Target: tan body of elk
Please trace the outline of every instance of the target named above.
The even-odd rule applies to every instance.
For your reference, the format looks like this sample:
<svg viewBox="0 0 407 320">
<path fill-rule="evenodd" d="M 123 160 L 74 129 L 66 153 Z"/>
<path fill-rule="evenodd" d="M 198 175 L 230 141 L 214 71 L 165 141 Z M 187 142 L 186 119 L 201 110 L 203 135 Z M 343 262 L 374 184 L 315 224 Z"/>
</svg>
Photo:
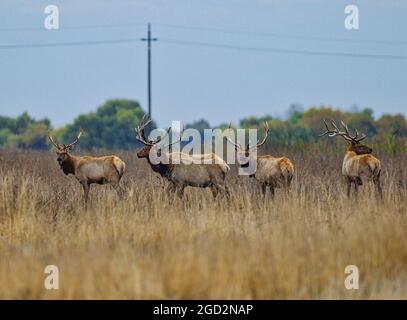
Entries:
<svg viewBox="0 0 407 320">
<path fill-rule="evenodd" d="M 262 156 L 257 156 L 257 169 L 254 175 L 255 179 L 261 184 L 263 193 L 264 195 L 268 185 L 273 196 L 276 188 L 281 188 L 281 187 L 286 189 L 290 187 L 294 174 L 294 166 L 288 158 L 284 157 L 279 157 L 277 158 L 270 155 L 266 155 Z"/>
<path fill-rule="evenodd" d="M 267 123 L 265 123 L 265 136 L 262 142 L 258 143 L 254 146 L 248 145 L 244 148 L 239 144 L 228 138 L 227 139 L 231 144 L 235 146 L 240 167 L 245 168 L 252 161 L 257 161 L 257 167 L 255 173 L 249 176 L 254 178 L 260 183 L 262 190 L 264 196 L 268 186 L 273 197 L 274 196 L 276 188 L 283 188 L 287 191 L 291 184 L 294 174 L 294 166 L 290 160 L 286 157 L 276 157 L 269 155 L 258 156 L 253 150 L 261 147 L 267 140 L 269 133 L 269 128 Z M 256 159 L 251 158 L 256 156 Z"/>
<path fill-rule="evenodd" d="M 165 156 L 160 163 L 156 164 L 152 163 L 150 159 L 150 152 L 158 152 L 165 148 L 158 145 L 162 138 L 153 141 L 145 139 L 144 128 L 151 120 L 145 123 L 142 122 L 140 126 L 136 128 L 137 139 L 145 145 L 136 155 L 140 158 L 146 158 L 153 171 L 168 179 L 169 183 L 167 190 L 169 195 L 175 192 L 181 197 L 183 196 L 184 188 L 188 186 L 202 188 L 210 187 L 212 191 L 213 196 L 216 197 L 220 191 L 228 196 L 229 192 L 225 182 L 226 175 L 230 168 L 225 161 L 213 153 L 208 154 L 192 155 L 180 152 L 165 152 Z M 166 130 L 168 135 L 170 129 Z M 177 142 L 172 142 L 171 145 Z"/>
<path fill-rule="evenodd" d="M 109 156 L 96 157 L 88 156 L 72 156 L 69 152 L 80 139 L 81 133 L 80 133 L 75 141 L 68 145 L 61 145 L 55 142 L 53 138 L 49 135 L 49 138 L 57 149 L 57 160 L 65 175 L 73 174 L 82 186 L 84 191 L 84 199 L 86 204 L 88 200 L 88 196 L 91 184 L 111 184 L 121 198 L 123 194 L 123 190 L 119 183 L 125 171 L 125 163 L 118 157 L 113 155 Z"/>
<path fill-rule="evenodd" d="M 365 134 L 360 137 L 356 129 L 354 138 L 350 134 L 347 125 L 341 121 L 342 126 L 344 127 L 345 131 L 340 131 L 336 124 L 332 119 L 332 124 L 335 130 L 331 130 L 325 120 L 323 120 L 327 131 L 320 135 L 321 136 L 327 135 L 331 137 L 340 136 L 346 140 L 349 144 L 349 145 L 344 157 L 342 167 L 342 175 L 345 177 L 347 186 L 347 194 L 349 197 L 353 183 L 356 194 L 359 186 L 363 185 L 363 179 L 367 179 L 373 181 L 376 187 L 378 194 L 382 199 L 382 189 L 380 180 L 381 168 L 381 162 L 371 154 L 373 150 L 369 147 L 360 143 L 363 139 L 367 138 Z"/>
</svg>

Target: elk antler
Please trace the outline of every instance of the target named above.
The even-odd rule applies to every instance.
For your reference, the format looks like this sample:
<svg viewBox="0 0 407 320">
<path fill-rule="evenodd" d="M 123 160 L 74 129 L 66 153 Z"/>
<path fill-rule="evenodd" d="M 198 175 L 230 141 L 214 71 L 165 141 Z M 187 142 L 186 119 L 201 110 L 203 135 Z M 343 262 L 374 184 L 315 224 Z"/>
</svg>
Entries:
<svg viewBox="0 0 407 320">
<path fill-rule="evenodd" d="M 177 140 L 170 143 L 164 146 L 164 148 L 166 148 L 170 147 L 175 144 L 181 142 L 183 133 L 184 131 L 184 127 L 182 124 L 182 129 L 180 130 L 179 139 L 177 139 Z M 167 136 L 169 131 L 170 131 L 171 127 L 167 129 L 167 133 L 162 137 L 160 138 L 158 142 L 162 140 L 163 138 Z"/>
<path fill-rule="evenodd" d="M 54 141 L 53 137 L 51 135 L 51 130 L 49 130 L 47 136 L 48 134 L 48 137 L 52 144 L 59 150 L 61 149 L 61 147 L 58 143 Z"/>
<path fill-rule="evenodd" d="M 251 147 L 250 148 L 250 149 L 254 148 L 258 148 L 262 146 L 266 141 L 268 137 L 269 133 L 270 130 L 267 122 L 265 121 L 264 120 L 265 128 L 265 137 L 264 137 L 262 142 L 260 143 L 259 144 L 259 140 L 258 140 L 256 145 Z"/>
<path fill-rule="evenodd" d="M 358 143 L 367 137 L 365 134 L 362 134 L 362 137 L 358 138 L 359 133 L 357 129 L 355 129 L 355 136 L 350 138 L 355 142 Z M 347 125 L 342 121 L 341 120 L 341 124 L 345 129 L 346 133 L 347 133 L 349 137 L 350 135 L 349 130 Z"/>
<path fill-rule="evenodd" d="M 153 146 L 158 143 L 170 133 L 171 127 L 169 127 L 166 131 L 164 135 L 154 141 L 149 141 L 146 137 L 145 132 L 144 130 L 147 125 L 152 122 L 152 118 L 147 120 L 149 121 L 145 122 L 146 115 L 144 115 L 139 125 L 135 128 L 136 134 L 136 139 L 143 143 L 144 145 Z M 174 143 L 170 144 L 171 145 Z"/>
<path fill-rule="evenodd" d="M 146 137 L 145 136 L 144 130 L 147 125 L 152 122 L 152 119 L 150 119 L 146 122 L 143 121 L 145 121 L 146 113 L 142 118 L 139 125 L 135 128 L 136 134 L 136 139 L 143 143 L 145 145 L 153 146 L 155 143 L 148 142 Z"/>
<path fill-rule="evenodd" d="M 334 130 L 331 130 L 328 125 L 325 119 L 323 121 L 325 125 L 326 129 L 326 131 L 318 136 L 321 137 L 327 135 L 330 137 L 340 136 L 346 140 L 348 141 L 352 141 L 352 138 L 345 132 L 340 131 L 334 120 L 331 120 L 331 123 L 334 128 Z"/>
<path fill-rule="evenodd" d="M 236 149 L 242 149 L 241 145 L 239 143 L 235 143 L 233 140 L 228 137 L 226 137 L 227 141 L 233 145 Z M 232 122 L 230 122 L 228 129 L 229 131 L 231 128 Z"/>
<path fill-rule="evenodd" d="M 324 123 L 326 128 L 325 132 L 319 135 L 319 137 L 321 137 L 327 135 L 330 137 L 340 136 L 349 142 L 353 142 L 358 143 L 367 137 L 363 133 L 362 137 L 358 138 L 358 132 L 356 128 L 355 132 L 355 136 L 353 137 L 351 136 L 348 128 L 346 124 L 342 121 L 341 120 L 341 125 L 344 127 L 345 131 L 340 131 L 334 120 L 331 120 L 331 123 L 334 128 L 334 130 L 329 129 L 329 127 L 327 123 L 324 118 Z"/>
<path fill-rule="evenodd" d="M 65 146 L 65 149 L 72 149 L 77 142 L 78 142 L 81 137 L 83 133 L 83 131 L 81 128 L 75 140 L 71 143 Z"/>
</svg>

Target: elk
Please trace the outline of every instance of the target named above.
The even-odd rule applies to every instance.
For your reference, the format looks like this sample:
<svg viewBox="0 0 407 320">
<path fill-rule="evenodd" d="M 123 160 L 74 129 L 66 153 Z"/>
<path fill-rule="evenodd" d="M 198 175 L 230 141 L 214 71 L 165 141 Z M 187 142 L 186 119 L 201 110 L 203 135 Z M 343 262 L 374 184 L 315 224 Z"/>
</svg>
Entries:
<svg viewBox="0 0 407 320">
<path fill-rule="evenodd" d="M 264 197 L 267 191 L 267 187 L 269 187 L 272 197 L 274 197 L 276 188 L 283 188 L 287 191 L 291 184 L 294 174 L 294 166 L 290 160 L 286 157 L 275 157 L 271 155 L 265 155 L 259 156 L 255 159 L 252 159 L 256 156 L 254 151 L 264 145 L 269 135 L 270 130 L 267 122 L 265 122 L 265 136 L 261 142 L 258 140 L 256 144 L 252 146 L 248 143 L 244 149 L 239 143 L 235 143 L 230 137 L 226 137 L 227 141 L 235 147 L 239 164 L 241 168 L 246 168 L 252 160 L 257 161 L 257 168 L 254 174 L 249 175 L 249 177 L 254 178 L 260 183 Z M 231 129 L 231 123 L 228 128 Z"/>
<path fill-rule="evenodd" d="M 91 184 L 111 184 L 121 198 L 124 192 L 119 183 L 125 171 L 125 163 L 118 157 L 113 155 L 109 156 L 96 157 L 88 156 L 74 156 L 69 153 L 74 148 L 84 132 L 81 130 L 74 141 L 67 145 L 57 143 L 55 139 L 51 136 L 50 132 L 47 134 L 49 139 L 56 149 L 57 161 L 65 175 L 73 174 L 82 186 L 84 193 L 84 201 L 86 207 L 88 200 L 88 196 Z"/>
<path fill-rule="evenodd" d="M 330 120 L 333 127 L 332 131 L 325 120 L 324 121 L 326 131 L 318 136 L 322 137 L 326 135 L 333 137 L 339 136 L 348 142 L 348 147 L 345 154 L 342 166 L 342 174 L 345 178 L 347 186 L 347 196 L 350 196 L 352 184 L 354 185 L 356 194 L 359 186 L 363 185 L 362 178 L 367 178 L 373 180 L 380 197 L 381 199 L 383 197 L 382 192 L 382 188 L 380 180 L 381 168 L 381 162 L 371 154 L 373 149 L 360 143 L 363 140 L 367 137 L 364 133 L 359 138 L 359 133 L 357 129 L 355 129 L 355 135 L 352 137 L 346 124 L 341 120 L 341 124 L 345 131 L 340 131 L 340 130 L 334 120 Z"/>
<path fill-rule="evenodd" d="M 175 192 L 182 199 L 185 187 L 211 188 L 212 194 L 215 199 L 220 191 L 229 198 L 229 192 L 225 182 L 226 174 L 230 169 L 224 160 L 213 153 L 193 155 L 181 152 L 177 152 L 165 151 L 165 148 L 169 147 L 176 143 L 180 142 L 180 139 L 164 146 L 159 143 L 170 133 L 171 128 L 167 129 L 165 134 L 160 138 L 153 140 L 148 140 L 145 135 L 144 129 L 152 120 L 145 122 L 143 117 L 140 125 L 136 129 L 136 139 L 145 146 L 137 152 L 138 158 L 146 158 L 153 171 L 159 174 L 169 181 L 167 192 L 169 196 Z M 157 164 L 151 162 L 150 155 L 151 152 L 164 152 L 164 160 Z"/>
</svg>

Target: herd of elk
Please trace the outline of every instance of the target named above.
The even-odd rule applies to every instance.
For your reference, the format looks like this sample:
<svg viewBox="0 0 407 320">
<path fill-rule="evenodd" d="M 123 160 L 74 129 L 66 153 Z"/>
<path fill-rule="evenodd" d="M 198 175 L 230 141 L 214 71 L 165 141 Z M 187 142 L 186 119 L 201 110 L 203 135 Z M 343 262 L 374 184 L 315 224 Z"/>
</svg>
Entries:
<svg viewBox="0 0 407 320">
<path fill-rule="evenodd" d="M 182 131 L 180 135 L 180 139 L 169 144 L 163 146 L 163 138 L 169 134 L 171 128 L 167 129 L 164 135 L 156 139 L 146 139 L 145 128 L 152 120 L 145 121 L 144 117 L 136 128 L 136 139 L 144 145 L 137 153 L 138 158 L 146 158 L 153 171 L 169 182 L 167 192 L 170 197 L 175 193 L 182 197 L 185 187 L 210 188 L 215 198 L 220 192 L 229 198 L 229 192 L 225 182 L 226 175 L 230 169 L 226 162 L 214 153 L 192 155 L 181 152 L 174 152 L 167 148 L 181 141 Z M 65 175 L 73 174 L 83 187 L 85 207 L 87 203 L 89 191 L 91 184 L 111 184 L 121 198 L 125 192 L 120 185 L 120 181 L 125 171 L 125 163 L 118 157 L 114 155 L 98 157 L 86 156 L 74 156 L 69 153 L 81 138 L 82 132 L 81 130 L 75 140 L 68 145 L 60 144 L 48 133 L 49 139 L 56 149 L 57 160 Z M 353 184 L 356 194 L 359 186 L 363 185 L 362 178 L 367 178 L 373 181 L 379 196 L 383 197 L 380 179 L 381 169 L 381 162 L 372 155 L 372 149 L 360 142 L 366 138 L 366 135 L 359 136 L 357 128 L 353 137 L 350 133 L 348 126 L 341 120 L 344 131 L 340 130 L 335 121 L 331 121 L 333 129 L 330 129 L 328 123 L 324 120 L 326 131 L 319 135 L 333 137 L 339 136 L 346 140 L 349 144 L 343 160 L 342 173 L 346 180 L 348 198 Z M 271 155 L 265 155 L 257 156 L 257 150 L 264 145 L 269 136 L 269 127 L 265 121 L 265 134 L 263 140 L 251 146 L 247 144 L 244 148 L 238 143 L 227 137 L 227 141 L 235 147 L 237 157 L 240 168 L 247 168 L 250 161 L 254 161 L 257 165 L 254 173 L 249 176 L 254 178 L 261 186 L 264 196 L 268 186 L 273 197 L 277 188 L 289 189 L 294 175 L 294 167 L 291 161 L 286 157 L 275 157 Z M 160 156 L 161 161 L 157 163 L 151 161 L 150 156 L 153 152 Z"/>
<path fill-rule="evenodd" d="M 260 184 L 262 189 L 263 195 L 265 195 L 268 187 L 270 189 L 272 197 L 274 197 L 276 188 L 283 188 L 288 191 L 294 175 L 294 167 L 291 161 L 286 157 L 275 157 L 271 155 L 267 155 L 257 156 L 257 149 L 264 145 L 269 135 L 269 128 L 267 122 L 265 122 L 265 135 L 262 142 L 257 141 L 256 145 L 250 146 L 248 143 L 245 148 L 228 137 L 226 138 L 228 142 L 232 144 L 235 148 L 237 155 L 238 162 L 241 168 L 246 168 L 251 161 L 257 161 L 257 167 L 254 174 L 251 174 L 250 177 L 254 177 Z"/>
<path fill-rule="evenodd" d="M 225 177 L 230 168 L 225 161 L 213 153 L 194 155 L 187 154 L 182 152 L 174 152 L 166 151 L 166 148 L 176 143 L 180 142 L 180 140 L 173 142 L 166 146 L 162 146 L 160 143 L 165 136 L 167 136 L 171 128 L 168 129 L 163 137 L 155 140 L 147 140 L 143 129 L 151 122 L 151 119 L 146 122 L 142 120 L 140 125 L 136 129 L 136 138 L 145 146 L 136 154 L 140 158 L 146 158 L 151 167 L 154 172 L 158 173 L 169 181 L 167 191 L 169 195 L 175 192 L 181 197 L 183 196 L 184 188 L 188 186 L 202 188 L 210 187 L 215 198 L 220 191 L 228 197 L 229 193 L 228 189 L 225 183 Z M 156 154 L 163 153 L 163 161 L 157 164 L 151 162 L 150 155 L 153 150 Z"/>
<path fill-rule="evenodd" d="M 320 135 L 321 137 L 327 135 L 330 137 L 340 136 L 348 142 L 348 147 L 345 154 L 342 167 L 342 173 L 346 180 L 347 186 L 347 195 L 350 196 L 352 183 L 354 186 L 356 194 L 358 190 L 358 187 L 363 185 L 362 178 L 367 178 L 373 181 L 376 187 L 378 194 L 382 199 L 382 189 L 380 180 L 381 168 L 380 160 L 371 155 L 372 149 L 369 147 L 360 143 L 360 142 L 366 138 L 366 134 L 359 137 L 358 129 L 355 130 L 355 135 L 352 137 L 346 124 L 341 120 L 341 124 L 345 131 L 340 131 L 334 120 L 331 121 L 333 129 L 330 129 L 326 121 L 324 120 L 326 131 Z"/>
<path fill-rule="evenodd" d="M 59 164 L 65 175 L 73 174 L 82 186 L 84 191 L 84 200 L 86 205 L 88 200 L 88 196 L 91 184 L 109 184 L 113 186 L 121 198 L 123 194 L 123 190 L 119 184 L 125 170 L 125 163 L 118 157 L 113 155 L 100 157 L 84 156 L 73 156 L 68 152 L 71 151 L 82 136 L 82 131 L 80 131 L 75 140 L 71 143 L 67 145 L 57 143 L 49 132 L 48 137 L 56 149 L 57 161 Z"/>
</svg>

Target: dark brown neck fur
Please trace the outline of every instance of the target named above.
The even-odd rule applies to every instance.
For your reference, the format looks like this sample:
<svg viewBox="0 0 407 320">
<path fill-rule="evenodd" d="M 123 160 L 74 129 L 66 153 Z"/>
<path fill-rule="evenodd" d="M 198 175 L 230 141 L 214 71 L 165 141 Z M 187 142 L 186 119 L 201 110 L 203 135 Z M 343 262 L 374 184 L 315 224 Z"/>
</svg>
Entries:
<svg viewBox="0 0 407 320">
<path fill-rule="evenodd" d="M 169 164 L 162 164 L 164 163 L 155 164 L 151 163 L 150 159 L 151 158 L 147 157 L 147 160 L 153 171 L 159 174 L 163 177 L 169 178 L 170 175 L 173 169 L 173 165 L 171 163 Z"/>
<path fill-rule="evenodd" d="M 360 145 L 356 145 L 350 144 L 348 147 L 347 152 L 353 152 L 357 154 L 358 155 L 370 154 L 372 151 L 372 149 L 364 145 L 358 144 Z"/>
<path fill-rule="evenodd" d="M 75 161 L 73 157 L 71 155 L 67 154 L 67 159 L 60 164 L 61 168 L 63 171 L 65 175 L 71 174 L 75 175 Z"/>
</svg>

